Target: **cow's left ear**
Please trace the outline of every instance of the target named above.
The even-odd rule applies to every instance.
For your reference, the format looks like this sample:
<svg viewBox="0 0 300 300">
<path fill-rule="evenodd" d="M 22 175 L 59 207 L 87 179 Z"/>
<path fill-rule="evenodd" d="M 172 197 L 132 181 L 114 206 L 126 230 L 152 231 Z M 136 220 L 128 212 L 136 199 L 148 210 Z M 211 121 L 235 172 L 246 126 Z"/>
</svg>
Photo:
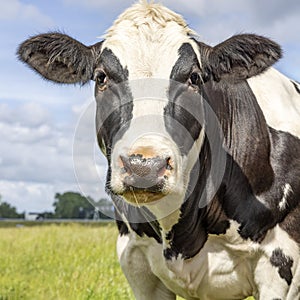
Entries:
<svg viewBox="0 0 300 300">
<path fill-rule="evenodd" d="M 236 35 L 211 48 L 206 59 L 208 60 L 208 70 L 215 80 L 219 81 L 223 79 L 227 79 L 235 82 L 246 79 L 259 74 L 265 70 L 281 58 L 282 54 L 281 47 L 276 43 L 264 37 L 251 34 L 243 34 L 239 35 Z"/>
<path fill-rule="evenodd" d="M 25 41 L 20 45 L 17 52 L 19 59 L 27 64 L 45 78 L 58 83 L 78 83 L 83 84 L 92 79 L 93 74 L 98 56 L 101 48 L 101 42 L 91 46 L 86 46 L 83 44 L 67 35 L 57 32 L 40 34 Z"/>
</svg>

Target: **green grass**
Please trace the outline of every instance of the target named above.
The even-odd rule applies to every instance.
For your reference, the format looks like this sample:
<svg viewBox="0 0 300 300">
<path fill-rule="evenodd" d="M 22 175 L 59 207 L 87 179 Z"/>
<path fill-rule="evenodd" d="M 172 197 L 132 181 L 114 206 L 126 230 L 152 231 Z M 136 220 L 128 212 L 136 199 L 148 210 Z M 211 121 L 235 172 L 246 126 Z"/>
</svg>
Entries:
<svg viewBox="0 0 300 300">
<path fill-rule="evenodd" d="M 115 250 L 115 243 L 117 232 L 114 225 L 110 224 L 104 227 L 93 227 L 74 224 L 70 225 L 57 225 L 16 228 L 0 228 L 0 299 L 48 299 L 75 299 L 133 299 L 132 294 L 121 271 L 117 261 Z"/>
<path fill-rule="evenodd" d="M 116 226 L 112 223 L 100 226 L 87 226 L 75 224 L 67 225 L 52 225 L 28 227 L 14 227 L 0 228 L 0 300 L 17 300 L 21 299 L 40 300 L 83 300 L 114 299 L 119 300 L 134 299 L 133 295 L 119 266 L 115 250 L 115 243 L 117 236 Z"/>
</svg>

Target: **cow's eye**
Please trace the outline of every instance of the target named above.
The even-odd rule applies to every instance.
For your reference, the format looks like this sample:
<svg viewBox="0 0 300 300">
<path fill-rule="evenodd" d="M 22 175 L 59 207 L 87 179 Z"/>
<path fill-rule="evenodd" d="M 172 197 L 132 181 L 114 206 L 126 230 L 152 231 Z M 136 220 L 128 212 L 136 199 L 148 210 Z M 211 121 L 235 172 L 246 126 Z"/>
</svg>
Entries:
<svg viewBox="0 0 300 300">
<path fill-rule="evenodd" d="M 98 73 L 96 79 L 97 84 L 102 85 L 106 83 L 106 75 L 105 73 L 101 71 L 101 72 Z"/>
<path fill-rule="evenodd" d="M 100 88 L 105 86 L 107 82 L 107 78 L 106 74 L 102 71 L 101 71 L 97 74 L 96 78 L 96 82 L 97 84 Z"/>
<path fill-rule="evenodd" d="M 198 86 L 200 82 L 200 77 L 198 73 L 194 72 L 190 75 L 190 79 L 189 80 L 192 85 Z"/>
</svg>

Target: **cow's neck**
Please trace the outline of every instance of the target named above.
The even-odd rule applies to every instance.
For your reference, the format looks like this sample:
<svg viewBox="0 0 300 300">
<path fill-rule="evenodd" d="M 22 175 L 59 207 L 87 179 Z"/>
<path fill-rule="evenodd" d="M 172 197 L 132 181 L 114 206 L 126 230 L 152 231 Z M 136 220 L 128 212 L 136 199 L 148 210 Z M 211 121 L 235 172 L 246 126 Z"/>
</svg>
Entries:
<svg viewBox="0 0 300 300">
<path fill-rule="evenodd" d="M 192 257 L 198 253 L 206 241 L 209 233 L 221 234 L 226 232 L 229 225 L 229 223 L 223 211 L 220 203 L 216 197 L 204 206 L 201 202 L 202 195 L 206 193 L 205 189 L 210 168 L 211 165 L 209 152 L 210 152 L 208 139 L 206 137 L 199 157 L 199 165 L 201 166 L 200 170 L 196 167 L 192 171 L 190 177 L 197 176 L 198 179 L 193 191 L 185 200 L 180 209 L 180 214 L 178 219 L 174 218 L 175 215 L 171 216 L 159 221 L 161 225 L 162 237 L 164 244 L 164 254 L 166 259 L 176 258 L 180 255 L 183 258 L 188 258 Z M 170 231 L 164 224 L 166 223 L 169 227 L 172 222 L 174 223 Z"/>
<path fill-rule="evenodd" d="M 221 124 L 224 137 L 224 149 L 227 153 L 226 171 L 224 175 L 223 181 L 218 193 L 218 199 L 224 211 L 229 218 L 237 221 L 240 225 L 239 231 L 241 236 L 245 239 L 249 238 L 255 241 L 259 241 L 263 239 L 268 229 L 275 225 L 277 221 L 274 217 L 274 213 L 270 208 L 268 204 L 261 199 L 261 195 L 268 192 L 274 183 L 274 172 L 270 162 L 271 148 L 271 139 L 269 129 L 263 114 L 250 87 L 246 81 L 234 84 L 226 83 L 210 83 L 206 90 L 209 101 Z"/>
<path fill-rule="evenodd" d="M 249 182 L 251 188 L 255 194 L 259 194 L 266 190 L 268 190 L 272 183 L 274 175 L 270 162 L 270 138 L 267 123 L 261 110 L 251 89 L 246 81 L 237 83 L 209 82 L 205 90 L 208 101 L 213 110 L 216 114 L 222 128 L 226 150 L 231 157 L 233 162 L 239 166 Z"/>
<path fill-rule="evenodd" d="M 198 177 L 198 181 L 193 192 L 181 207 L 181 214 L 179 220 L 166 235 L 166 242 L 170 245 L 165 252 L 166 259 L 180 255 L 185 258 L 192 257 L 201 250 L 209 234 L 225 234 L 230 225 L 230 220 L 234 220 L 241 225 L 240 230 L 241 236 L 245 239 L 249 238 L 256 241 L 262 239 L 267 230 L 274 225 L 270 211 L 255 196 L 269 189 L 273 179 L 273 171 L 269 161 L 270 151 L 270 140 L 268 128 L 265 119 L 247 82 L 242 82 L 237 84 L 209 83 L 206 90 L 206 96 L 220 123 L 224 138 L 223 152 L 226 156 L 226 167 L 222 182 L 213 199 L 209 199 L 206 206 L 201 205 L 201 195 L 206 192 L 207 180 L 211 165 L 210 157 L 212 152 L 217 149 L 210 149 L 210 142 L 206 139 L 199 157 L 202 168 Z M 208 119 L 207 126 L 211 125 Z"/>
</svg>

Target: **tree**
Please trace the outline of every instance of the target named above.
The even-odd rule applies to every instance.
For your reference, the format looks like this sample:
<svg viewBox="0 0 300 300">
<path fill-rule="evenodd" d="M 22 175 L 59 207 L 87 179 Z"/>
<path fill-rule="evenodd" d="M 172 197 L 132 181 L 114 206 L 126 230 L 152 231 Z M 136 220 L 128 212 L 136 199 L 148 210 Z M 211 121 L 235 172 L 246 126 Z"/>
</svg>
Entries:
<svg viewBox="0 0 300 300">
<path fill-rule="evenodd" d="M 95 206 L 97 210 L 98 216 L 101 219 L 110 219 L 114 217 L 114 207 L 112 201 L 107 199 L 108 198 L 101 198 L 97 203 L 96 201 Z"/>
<path fill-rule="evenodd" d="M 55 218 L 55 216 L 53 212 L 46 211 L 44 212 L 43 212 L 39 215 L 41 215 L 43 219 L 51 219 Z"/>
<path fill-rule="evenodd" d="M 0 198 L 0 217 L 3 218 L 18 218 L 21 216 L 17 213 L 16 208 L 5 202 L 1 202 L 1 195 Z"/>
<path fill-rule="evenodd" d="M 87 218 L 93 218 L 94 207 L 88 200 L 94 203 L 92 198 L 88 197 L 87 198 L 83 196 L 79 193 L 73 192 L 66 192 L 62 194 L 58 193 L 54 196 L 56 200 L 53 205 L 55 209 L 55 218 L 78 218 L 82 219 Z"/>
</svg>

